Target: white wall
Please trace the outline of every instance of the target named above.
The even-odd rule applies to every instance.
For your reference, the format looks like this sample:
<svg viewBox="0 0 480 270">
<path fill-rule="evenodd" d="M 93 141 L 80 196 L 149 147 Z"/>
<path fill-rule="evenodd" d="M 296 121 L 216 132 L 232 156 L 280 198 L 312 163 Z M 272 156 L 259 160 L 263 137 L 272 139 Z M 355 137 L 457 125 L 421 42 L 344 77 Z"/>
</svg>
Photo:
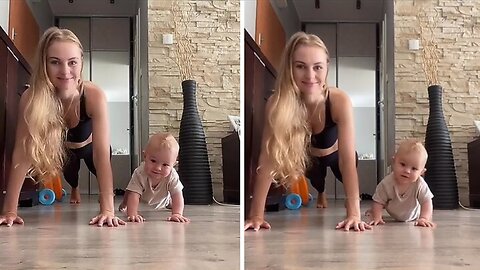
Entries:
<svg viewBox="0 0 480 270">
<path fill-rule="evenodd" d="M 375 98 L 376 91 L 375 87 L 376 73 L 375 69 L 376 63 L 374 57 L 338 57 L 338 86 L 347 92 L 351 99 L 353 107 L 376 107 L 376 96 Z"/>
<path fill-rule="evenodd" d="M 9 34 L 8 31 L 9 13 L 9 4 L 10 0 L 0 0 L 0 25 L 3 29 L 5 33 Z"/>
<path fill-rule="evenodd" d="M 107 104 L 108 108 L 109 121 L 110 125 L 110 137 L 113 154 L 129 154 L 130 150 L 129 148 L 130 146 L 129 142 L 130 138 L 129 130 L 130 120 L 130 106 L 129 102 L 110 102 L 110 100 Z"/>
<path fill-rule="evenodd" d="M 240 5 L 241 11 L 242 21 L 244 25 L 244 27 L 250 35 L 251 37 L 255 38 L 256 15 L 256 6 L 257 0 L 242 0 L 241 2 L 240 0 L 241 7 Z"/>
<path fill-rule="evenodd" d="M 376 143 L 374 135 L 376 132 L 376 118 L 375 109 L 376 105 L 375 88 L 375 58 L 369 57 L 340 57 L 337 62 L 337 58 L 332 58 L 330 62 L 329 71 L 327 81 L 330 86 L 337 86 L 348 94 L 352 102 L 354 113 L 355 130 L 356 140 L 356 148 L 360 157 L 365 154 L 372 154 L 376 159 Z M 338 61 L 338 85 L 336 84 L 337 76 L 337 72 L 336 67 Z"/>
<path fill-rule="evenodd" d="M 129 107 L 130 93 L 129 87 L 130 83 L 129 78 L 129 52 L 93 51 L 92 54 L 92 70 L 91 75 L 92 81 L 102 89 L 106 95 L 108 103 L 110 130 L 111 145 L 115 155 L 118 149 L 124 153 L 130 153 L 130 133 L 129 129 L 130 123 L 130 111 Z"/>
<path fill-rule="evenodd" d="M 376 147 L 375 126 L 375 107 L 353 107 L 354 114 L 355 132 L 355 143 L 356 149 L 360 159 L 367 159 L 376 158 Z"/>
</svg>

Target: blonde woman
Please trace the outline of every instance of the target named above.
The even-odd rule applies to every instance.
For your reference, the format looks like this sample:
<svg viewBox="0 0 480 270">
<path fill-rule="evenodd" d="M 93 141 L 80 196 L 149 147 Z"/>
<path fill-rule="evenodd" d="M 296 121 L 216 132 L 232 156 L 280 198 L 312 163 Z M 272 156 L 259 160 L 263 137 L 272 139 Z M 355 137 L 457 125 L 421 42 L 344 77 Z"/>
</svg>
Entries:
<svg viewBox="0 0 480 270">
<path fill-rule="evenodd" d="M 11 226 L 16 223 L 23 224 L 23 220 L 17 213 L 17 204 L 21 188 L 27 174 L 43 179 L 60 174 L 65 171 L 65 178 L 72 186 L 72 202 L 79 202 L 78 191 L 74 185 L 76 179 L 78 186 L 78 173 L 79 159 L 84 158 L 88 166 L 97 176 L 100 192 L 100 213 L 90 220 L 90 224 L 114 226 L 123 225 L 124 221 L 115 216 L 114 209 L 113 184 L 110 155 L 109 129 L 106 98 L 101 89 L 89 82 L 83 81 L 81 77 L 83 65 L 83 49 L 79 40 L 70 30 L 53 27 L 46 30 L 39 43 L 30 88 L 25 91 L 20 99 L 16 138 L 12 159 L 12 163 L 3 210 L 0 216 L 0 224 Z M 71 175 L 77 173 L 76 178 L 72 179 Z"/>
<path fill-rule="evenodd" d="M 347 217 L 336 225 L 336 229 L 363 231 L 372 227 L 361 220 L 359 197 L 359 186 L 356 165 L 357 159 L 355 149 L 353 111 L 351 102 L 347 94 L 339 89 L 328 86 L 326 81 L 329 61 L 328 50 L 319 37 L 302 32 L 298 32 L 291 37 L 284 51 L 282 62 L 276 83 L 276 90 L 266 103 L 266 117 L 256 178 L 250 212 L 244 226 L 245 230 L 251 228 L 257 231 L 261 228 L 269 229 L 270 225 L 264 218 L 264 210 L 267 194 L 272 181 L 288 186 L 302 175 L 306 175 L 320 194 L 319 207 L 323 207 L 322 197 L 327 166 L 331 168 L 339 180 L 343 180 L 346 196 Z"/>
</svg>

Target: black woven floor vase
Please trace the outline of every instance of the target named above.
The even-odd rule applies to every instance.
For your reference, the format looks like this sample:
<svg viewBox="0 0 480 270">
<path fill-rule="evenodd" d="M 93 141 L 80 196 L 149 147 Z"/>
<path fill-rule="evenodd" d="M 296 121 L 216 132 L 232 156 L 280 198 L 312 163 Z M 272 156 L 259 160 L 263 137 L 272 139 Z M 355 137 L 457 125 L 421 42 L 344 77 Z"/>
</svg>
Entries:
<svg viewBox="0 0 480 270">
<path fill-rule="evenodd" d="M 428 159 L 426 165 L 425 179 L 434 195 L 433 204 L 435 209 L 454 209 L 458 208 L 458 200 L 459 202 L 458 192 L 456 172 L 453 155 L 450 136 L 444 117 L 442 103 L 442 87 L 438 85 L 433 85 L 428 87 L 429 103 L 429 115 L 426 132 L 425 141 L 425 145 L 428 155 Z"/>
<path fill-rule="evenodd" d="M 191 204 L 202 205 L 211 204 L 213 196 L 211 173 L 204 130 L 197 108 L 196 93 L 196 82 L 193 80 L 186 80 L 182 82 L 183 98 L 183 110 L 180 124 L 179 139 L 180 150 L 179 151 L 179 173 L 180 179 L 184 186 L 183 192 L 184 196 L 185 204 Z"/>
</svg>

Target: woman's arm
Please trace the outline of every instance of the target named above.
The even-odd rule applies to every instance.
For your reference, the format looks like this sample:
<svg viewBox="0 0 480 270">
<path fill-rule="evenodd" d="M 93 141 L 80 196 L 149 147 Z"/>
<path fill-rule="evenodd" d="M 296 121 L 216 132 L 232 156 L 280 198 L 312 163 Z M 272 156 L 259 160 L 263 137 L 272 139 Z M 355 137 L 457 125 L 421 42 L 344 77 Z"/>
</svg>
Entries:
<svg viewBox="0 0 480 270">
<path fill-rule="evenodd" d="M 337 228 L 343 228 L 348 231 L 351 226 L 355 230 L 363 230 L 366 228 L 370 228 L 370 226 L 361 221 L 359 187 L 359 183 L 356 165 L 355 140 L 355 136 L 353 110 L 352 104 L 348 95 L 339 89 L 334 88 L 330 90 L 330 96 L 332 115 L 333 120 L 337 123 L 338 129 L 338 141 L 339 167 L 342 175 L 344 188 L 346 195 L 346 199 L 347 219 L 341 222 L 337 226 Z"/>
<path fill-rule="evenodd" d="M 28 128 L 24 118 L 27 99 L 31 94 L 29 89 L 25 91 L 20 100 L 17 122 L 15 142 L 13 151 L 9 177 L 7 184 L 7 192 L 5 198 L 2 215 L 0 217 L 0 224 L 4 223 L 8 226 L 11 226 L 15 223 L 23 224 L 23 220 L 17 215 L 17 208 L 20 192 L 25 179 L 26 174 L 31 165 L 23 146 L 23 142 L 28 135 Z"/>
<path fill-rule="evenodd" d="M 92 219 L 91 224 L 97 223 L 101 227 L 105 222 L 109 226 L 117 226 L 125 223 L 114 216 L 114 203 L 113 180 L 110 156 L 110 140 L 108 116 L 107 105 L 107 101 L 105 95 L 101 89 L 89 82 L 85 82 L 85 92 L 86 108 L 88 116 L 92 119 L 92 130 L 93 159 L 97 174 L 97 180 L 99 185 L 100 195 L 100 215 Z"/>
<path fill-rule="evenodd" d="M 264 212 L 266 200 L 272 181 L 270 173 L 272 169 L 272 166 L 265 149 L 266 142 L 271 134 L 271 130 L 267 124 L 269 112 L 270 111 L 272 99 L 269 99 L 266 105 L 265 112 L 265 121 L 259 158 L 259 169 L 253 167 L 255 179 L 253 192 L 253 196 L 248 218 L 245 222 L 244 229 L 245 230 L 252 228 L 257 231 L 261 228 L 270 229 L 271 226 L 264 219 Z"/>
</svg>

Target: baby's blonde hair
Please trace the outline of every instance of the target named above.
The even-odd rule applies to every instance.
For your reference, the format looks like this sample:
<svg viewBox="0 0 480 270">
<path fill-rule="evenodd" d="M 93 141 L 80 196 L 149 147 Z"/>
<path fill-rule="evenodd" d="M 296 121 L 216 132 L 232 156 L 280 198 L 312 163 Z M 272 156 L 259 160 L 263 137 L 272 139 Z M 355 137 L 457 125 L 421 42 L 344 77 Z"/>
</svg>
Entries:
<svg viewBox="0 0 480 270">
<path fill-rule="evenodd" d="M 158 152 L 166 150 L 171 151 L 176 155 L 174 156 L 178 156 L 179 149 L 179 145 L 177 141 L 174 137 L 174 136 L 169 133 L 164 133 L 160 132 L 155 134 L 150 137 L 146 147 L 146 151 L 151 152 Z"/>
<path fill-rule="evenodd" d="M 406 139 L 402 141 L 401 141 L 397 150 L 395 156 L 408 154 L 412 153 L 416 153 L 420 155 L 424 158 L 424 162 L 426 162 L 428 158 L 428 154 L 423 144 L 417 140 L 415 139 Z"/>
</svg>

